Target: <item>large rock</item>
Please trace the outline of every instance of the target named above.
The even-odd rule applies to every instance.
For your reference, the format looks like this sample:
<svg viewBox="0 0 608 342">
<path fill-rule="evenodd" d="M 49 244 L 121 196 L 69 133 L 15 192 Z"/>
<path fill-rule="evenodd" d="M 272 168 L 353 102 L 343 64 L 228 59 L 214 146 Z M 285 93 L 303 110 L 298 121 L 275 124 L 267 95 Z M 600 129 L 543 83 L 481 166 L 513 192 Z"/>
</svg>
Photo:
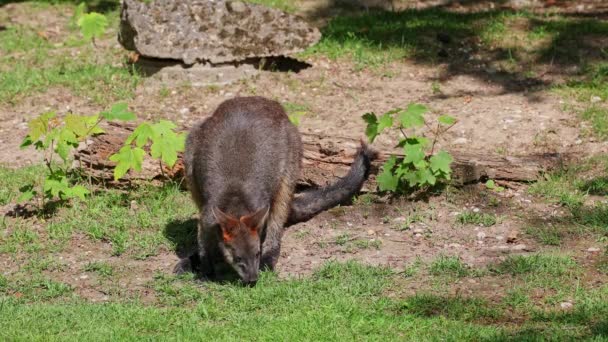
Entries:
<svg viewBox="0 0 608 342">
<path fill-rule="evenodd" d="M 131 0 L 123 0 L 122 5 L 119 40 L 125 48 L 136 51 L 143 56 L 156 58 L 181 60 L 188 65 L 198 62 L 209 62 L 214 64 L 239 61 L 249 58 L 258 57 L 282 56 L 302 51 L 319 40 L 320 34 L 316 28 L 309 26 L 302 18 L 263 6 L 237 1 L 213 0 L 155 0 L 151 1 Z"/>
</svg>

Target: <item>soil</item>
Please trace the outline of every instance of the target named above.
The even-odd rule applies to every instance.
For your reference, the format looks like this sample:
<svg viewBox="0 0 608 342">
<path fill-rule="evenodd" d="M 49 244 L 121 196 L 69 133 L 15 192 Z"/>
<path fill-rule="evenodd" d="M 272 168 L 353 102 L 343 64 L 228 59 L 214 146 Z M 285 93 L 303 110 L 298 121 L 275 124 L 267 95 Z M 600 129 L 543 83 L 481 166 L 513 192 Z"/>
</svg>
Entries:
<svg viewBox="0 0 608 342">
<path fill-rule="evenodd" d="M 129 107 L 143 119 L 169 118 L 186 128 L 207 116 L 222 100 L 241 95 L 259 95 L 303 106 L 307 113 L 301 120 L 300 131 L 332 136 L 363 137 L 365 126 L 360 116 L 371 111 L 379 113 L 414 102 L 427 103 L 436 115 L 446 113 L 457 118 L 459 123 L 439 141 L 442 148 L 514 155 L 542 152 L 574 152 L 588 155 L 607 151 L 607 146 L 584 134 L 584 127 L 574 114 L 564 110 L 564 101 L 545 87 L 528 87 L 525 82 L 512 79 L 488 69 L 473 73 L 449 69 L 447 64 L 421 64 L 408 61 L 395 62 L 381 70 L 371 69 L 358 70 L 351 62 L 316 57 L 305 60 L 313 66 L 297 73 L 262 71 L 257 78 L 218 88 L 196 88 L 182 87 L 165 90 L 162 85 L 146 81 L 138 87 Z M 432 197 L 426 201 L 391 200 L 377 198 L 371 203 L 340 207 L 321 214 L 307 222 L 290 227 L 285 234 L 278 271 L 282 277 L 306 275 L 328 260 L 355 260 L 402 270 L 419 258 L 425 263 L 442 254 L 459 256 L 468 265 L 483 266 L 497 262 L 508 255 L 532 253 L 545 249 L 525 234 L 525 227 L 531 218 L 560 216 L 560 208 L 529 196 L 524 185 L 518 185 L 501 193 L 492 193 L 479 184 L 465 187 L 455 192 Z M 49 275 L 72 285 L 78 294 L 91 300 L 100 301 L 129 292 L 135 293 L 144 300 L 151 294 L 147 284 L 157 271 L 168 275 L 179 258 L 171 251 L 162 251 L 156 256 L 141 260 L 112 256 L 109 244 L 93 242 L 82 236 L 76 236 L 59 256 L 65 265 L 62 272 L 48 271 Z M 0 164 L 16 167 L 40 162 L 33 150 L 19 150 L 18 146 L 26 134 L 28 120 L 52 108 L 62 115 L 71 109 L 83 114 L 95 113 L 105 108 L 84 97 L 75 95 L 67 88 L 52 88 L 45 92 L 29 96 L 12 104 L 0 103 Z M 93 260 L 105 260 L 118 267 L 121 276 L 119 283 L 100 282 L 96 275 L 83 274 L 83 266 Z M 498 214 L 498 223 L 490 227 L 457 224 L 454 216 L 466 210 Z M 10 17 L 10 24 L 40 25 L 39 21 L 29 18 L 23 4 L 16 3 L 0 7 L 0 18 Z M 59 37 L 68 34 L 61 31 L 70 16 L 49 14 L 36 17 L 53 18 L 58 22 L 43 22 Z M 585 250 L 594 245 L 594 241 L 582 241 L 572 250 L 582 261 L 590 256 Z M 397 136 L 395 132 L 377 139 L 373 146 L 389 150 Z M 5 269 L 14 269 L 28 257 L 23 255 L 2 262 Z M 408 223 L 415 212 L 425 217 L 421 222 Z M 431 90 L 437 81 L 440 87 L 440 94 Z M 508 242 L 507 237 L 515 232 L 518 238 Z"/>
</svg>

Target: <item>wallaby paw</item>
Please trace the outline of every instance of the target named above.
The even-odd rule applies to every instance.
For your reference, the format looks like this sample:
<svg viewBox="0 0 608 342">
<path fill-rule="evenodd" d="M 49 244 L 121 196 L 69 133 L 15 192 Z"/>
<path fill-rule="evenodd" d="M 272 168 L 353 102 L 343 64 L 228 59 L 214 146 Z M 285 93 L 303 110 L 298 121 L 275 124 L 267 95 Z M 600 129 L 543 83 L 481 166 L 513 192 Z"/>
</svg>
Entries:
<svg viewBox="0 0 608 342">
<path fill-rule="evenodd" d="M 192 273 L 193 271 L 192 263 L 189 256 L 185 258 L 181 259 L 175 266 L 173 270 L 173 274 L 180 275 L 186 273 Z"/>
</svg>

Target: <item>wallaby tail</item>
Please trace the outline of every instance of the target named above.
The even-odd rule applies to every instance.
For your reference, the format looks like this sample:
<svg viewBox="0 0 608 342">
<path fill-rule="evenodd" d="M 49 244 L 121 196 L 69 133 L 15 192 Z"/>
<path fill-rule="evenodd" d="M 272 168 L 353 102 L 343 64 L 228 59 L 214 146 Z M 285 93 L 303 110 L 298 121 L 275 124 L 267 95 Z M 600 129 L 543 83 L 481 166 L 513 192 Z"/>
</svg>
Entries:
<svg viewBox="0 0 608 342">
<path fill-rule="evenodd" d="M 322 188 L 305 191 L 295 196 L 293 200 L 286 226 L 292 225 L 296 223 L 306 221 L 323 211 L 348 201 L 360 190 L 364 182 L 368 178 L 371 165 L 371 161 L 377 157 L 377 153 L 361 140 L 361 145 L 347 175 L 334 183 Z"/>
</svg>

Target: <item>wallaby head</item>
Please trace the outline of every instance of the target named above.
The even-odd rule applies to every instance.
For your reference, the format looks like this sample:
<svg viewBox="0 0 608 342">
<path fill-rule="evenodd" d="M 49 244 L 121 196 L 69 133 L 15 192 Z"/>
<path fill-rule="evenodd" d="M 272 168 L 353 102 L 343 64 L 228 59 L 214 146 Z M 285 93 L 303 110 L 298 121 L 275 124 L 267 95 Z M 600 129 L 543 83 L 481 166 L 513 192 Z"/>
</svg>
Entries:
<svg viewBox="0 0 608 342">
<path fill-rule="evenodd" d="M 258 278 L 262 241 L 261 237 L 269 211 L 268 207 L 257 210 L 250 214 L 237 218 L 225 213 L 215 206 L 212 211 L 218 225 L 220 237 L 219 242 L 219 247 L 226 261 L 238 274 L 242 282 L 249 284 L 254 284 Z"/>
</svg>

